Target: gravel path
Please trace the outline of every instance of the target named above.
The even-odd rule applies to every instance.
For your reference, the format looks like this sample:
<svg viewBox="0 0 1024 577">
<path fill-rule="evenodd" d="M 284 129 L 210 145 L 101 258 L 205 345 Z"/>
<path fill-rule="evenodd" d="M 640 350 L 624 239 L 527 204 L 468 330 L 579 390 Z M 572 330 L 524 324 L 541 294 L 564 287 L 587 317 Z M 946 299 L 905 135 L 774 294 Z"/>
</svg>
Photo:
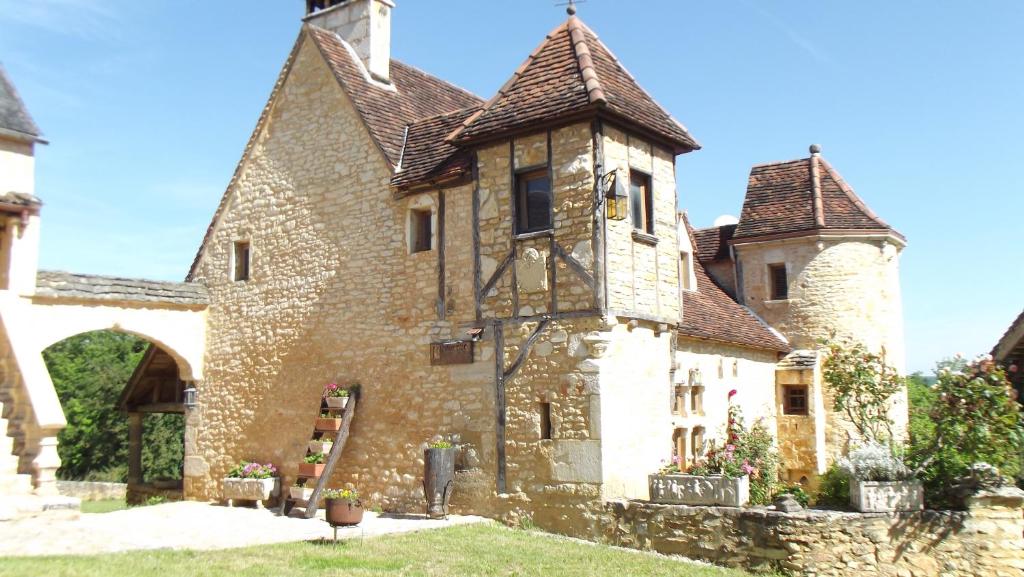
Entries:
<svg viewBox="0 0 1024 577">
<path fill-rule="evenodd" d="M 150 549 L 223 549 L 262 544 L 302 541 L 333 537 L 333 529 L 321 518 L 310 520 L 275 516 L 271 511 L 242 508 L 231 508 L 196 502 L 178 502 L 99 514 L 82 514 L 79 520 L 62 520 L 30 519 L 0 523 L 0 556 L 15 556 L 91 554 Z M 367 512 L 362 523 L 358 527 L 338 529 L 338 539 L 349 539 L 446 527 L 455 525 L 487 521 L 479 517 L 452 516 L 447 520 L 429 520 L 422 516 L 391 516 Z"/>
</svg>

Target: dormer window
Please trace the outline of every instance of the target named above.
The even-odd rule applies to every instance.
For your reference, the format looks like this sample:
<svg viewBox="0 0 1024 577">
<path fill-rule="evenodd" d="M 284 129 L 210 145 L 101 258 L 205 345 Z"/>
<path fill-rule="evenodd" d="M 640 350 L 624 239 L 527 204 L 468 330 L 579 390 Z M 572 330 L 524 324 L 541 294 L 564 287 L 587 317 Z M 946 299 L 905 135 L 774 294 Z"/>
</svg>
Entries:
<svg viewBox="0 0 1024 577">
<path fill-rule="evenodd" d="M 553 203 L 548 168 L 539 169 L 516 174 L 516 233 L 521 234 L 552 229 L 552 209 Z"/>
</svg>

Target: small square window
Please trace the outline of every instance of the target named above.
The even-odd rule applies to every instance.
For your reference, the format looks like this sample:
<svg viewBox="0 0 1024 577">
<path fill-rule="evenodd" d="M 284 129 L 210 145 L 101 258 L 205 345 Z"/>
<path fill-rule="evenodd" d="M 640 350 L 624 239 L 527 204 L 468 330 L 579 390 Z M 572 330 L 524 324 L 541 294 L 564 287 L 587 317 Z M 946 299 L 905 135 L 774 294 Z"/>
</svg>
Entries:
<svg viewBox="0 0 1024 577">
<path fill-rule="evenodd" d="M 804 385 L 787 385 L 783 387 L 783 414 L 788 415 L 808 415 L 808 387 Z"/>
<path fill-rule="evenodd" d="M 516 230 L 517 234 L 547 230 L 552 228 L 552 194 L 547 168 L 526 172 L 516 175 Z"/>
<path fill-rule="evenodd" d="M 630 192 L 631 212 L 634 229 L 647 234 L 654 235 L 653 216 L 653 196 L 650 175 L 634 170 L 630 170 Z"/>
<path fill-rule="evenodd" d="M 771 300 L 784 300 L 788 299 L 788 284 L 787 273 L 785 264 L 772 264 L 768 265 L 770 288 Z"/>
<path fill-rule="evenodd" d="M 432 249 L 432 212 L 429 210 L 411 210 L 410 227 L 411 245 L 410 252 L 413 253 L 429 251 Z"/>
<path fill-rule="evenodd" d="M 250 263 L 251 253 L 249 241 L 235 241 L 233 247 L 233 281 L 247 281 L 250 277 Z"/>
</svg>

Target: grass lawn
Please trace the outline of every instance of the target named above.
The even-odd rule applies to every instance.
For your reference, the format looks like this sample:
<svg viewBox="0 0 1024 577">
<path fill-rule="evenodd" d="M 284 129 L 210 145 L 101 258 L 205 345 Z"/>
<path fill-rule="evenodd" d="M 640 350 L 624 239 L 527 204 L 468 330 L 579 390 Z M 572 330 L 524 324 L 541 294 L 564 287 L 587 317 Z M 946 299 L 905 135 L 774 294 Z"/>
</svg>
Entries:
<svg viewBox="0 0 1024 577">
<path fill-rule="evenodd" d="M 125 499 L 107 499 L 109 500 L 85 501 L 81 501 L 81 513 L 106 513 L 126 509 L 127 505 Z"/>
<path fill-rule="evenodd" d="M 0 559 L 0 575 L 64 577 L 115 576 L 146 577 L 208 576 L 283 577 L 400 575 L 404 577 L 425 576 L 515 576 L 519 577 L 602 576 L 743 577 L 745 572 L 697 565 L 670 558 L 587 544 L 525 531 L 508 529 L 496 524 L 479 524 L 424 532 L 334 543 L 328 542 L 299 543 L 207 552 L 179 551 L 147 551 L 93 556 L 10 558 Z"/>
</svg>

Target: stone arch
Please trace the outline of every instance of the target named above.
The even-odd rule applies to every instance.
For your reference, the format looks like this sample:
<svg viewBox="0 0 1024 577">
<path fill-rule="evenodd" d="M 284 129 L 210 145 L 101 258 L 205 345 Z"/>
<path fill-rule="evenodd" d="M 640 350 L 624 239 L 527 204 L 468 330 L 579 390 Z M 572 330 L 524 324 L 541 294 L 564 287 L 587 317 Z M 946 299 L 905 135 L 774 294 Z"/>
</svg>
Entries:
<svg viewBox="0 0 1024 577">
<path fill-rule="evenodd" d="M 180 378 L 185 381 L 194 381 L 194 373 L 191 362 L 180 353 L 172 346 L 162 340 L 151 335 L 152 331 L 130 330 L 115 323 L 109 326 L 98 326 L 65 334 L 69 331 L 56 331 L 48 337 L 54 339 L 49 343 L 44 342 L 40 350 L 40 354 L 48 348 L 72 337 L 94 332 L 108 331 L 135 336 L 157 347 L 172 357 L 177 364 Z"/>
</svg>

